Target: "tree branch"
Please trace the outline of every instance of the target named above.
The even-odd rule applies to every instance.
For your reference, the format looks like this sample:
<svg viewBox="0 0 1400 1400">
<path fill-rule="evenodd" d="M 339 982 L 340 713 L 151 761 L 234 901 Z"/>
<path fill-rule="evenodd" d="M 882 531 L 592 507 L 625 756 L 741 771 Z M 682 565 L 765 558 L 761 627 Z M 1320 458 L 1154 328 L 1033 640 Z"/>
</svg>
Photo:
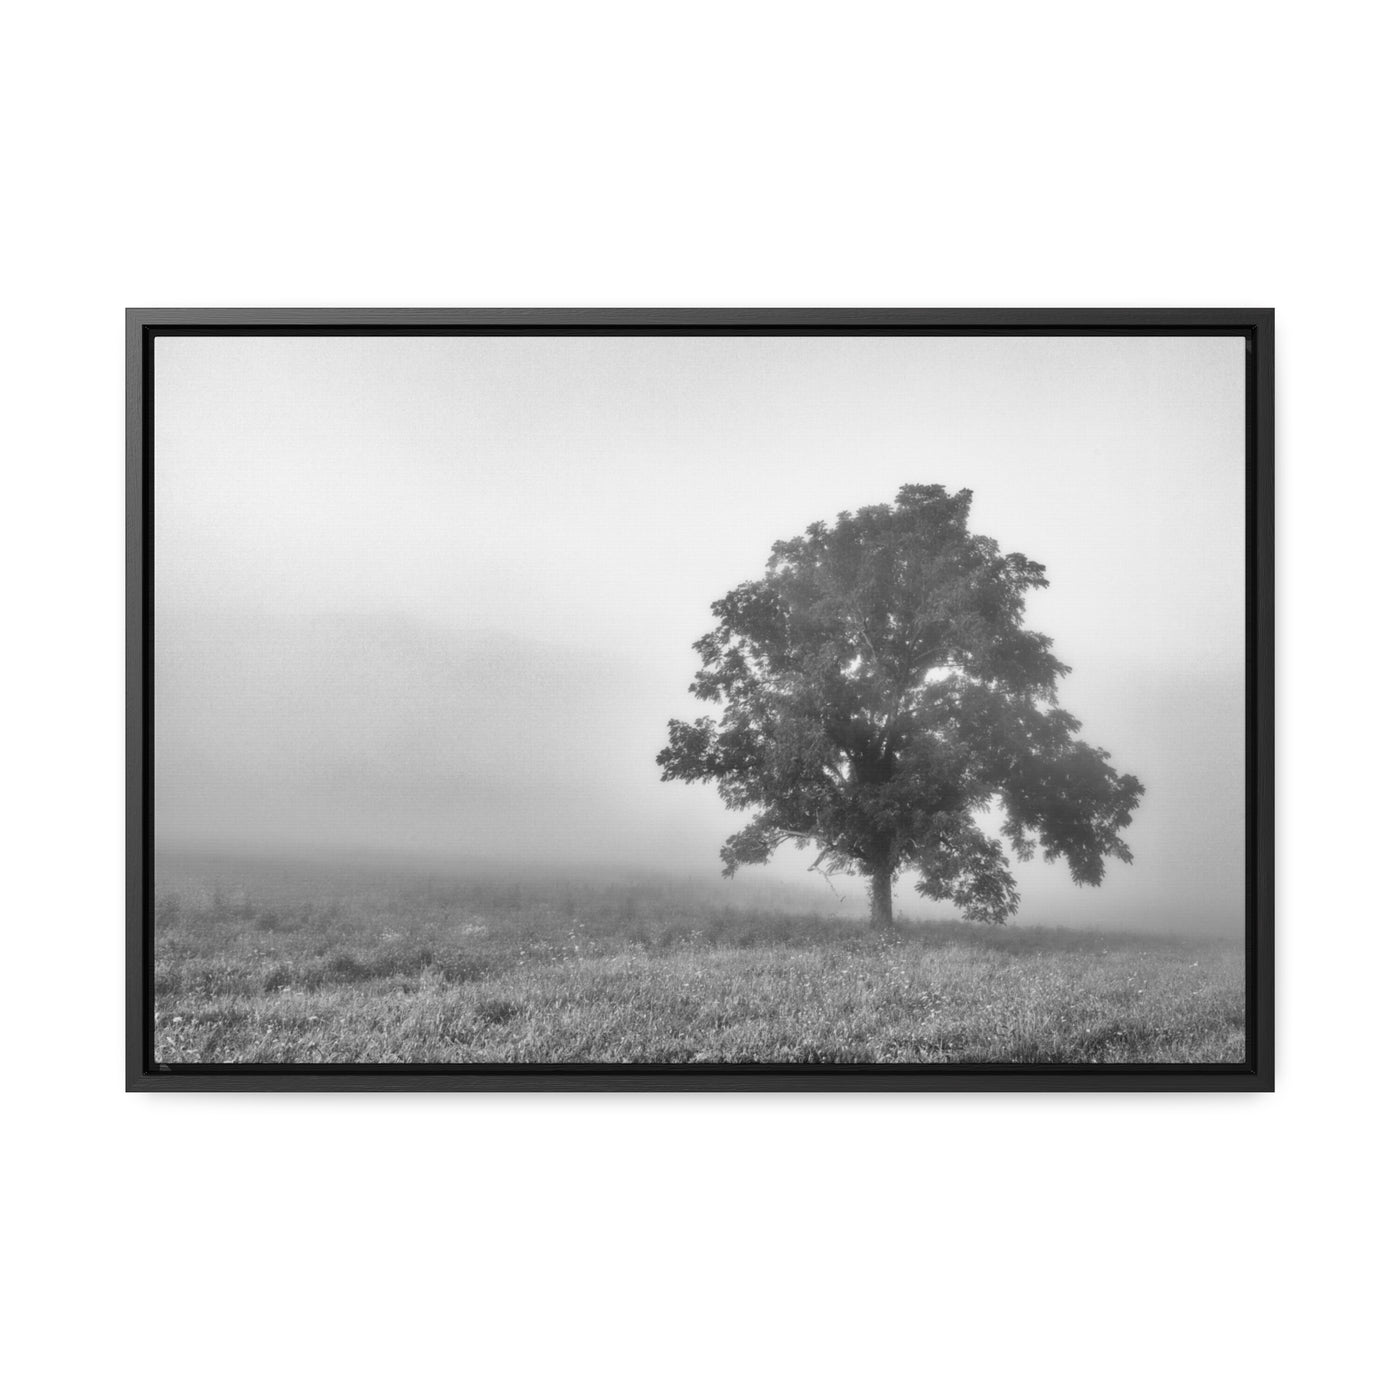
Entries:
<svg viewBox="0 0 1400 1400">
<path fill-rule="evenodd" d="M 838 902 L 844 902 L 844 896 L 837 891 L 827 871 L 821 867 L 821 861 L 832 851 L 829 845 L 824 847 L 821 853 L 809 868 L 809 871 L 815 871 L 820 874 L 827 884 L 832 893 Z"/>
</svg>

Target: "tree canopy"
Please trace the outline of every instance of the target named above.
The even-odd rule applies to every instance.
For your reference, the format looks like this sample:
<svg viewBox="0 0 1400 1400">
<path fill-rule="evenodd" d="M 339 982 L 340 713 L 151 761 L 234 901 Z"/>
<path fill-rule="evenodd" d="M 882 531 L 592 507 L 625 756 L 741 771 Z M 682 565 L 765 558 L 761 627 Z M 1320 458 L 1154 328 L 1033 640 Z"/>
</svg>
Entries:
<svg viewBox="0 0 1400 1400">
<path fill-rule="evenodd" d="M 1002 838 L 1018 858 L 1064 859 L 1076 884 L 1099 885 L 1107 858 L 1133 859 L 1121 835 L 1145 791 L 1138 780 L 1111 767 L 1108 754 L 1076 738 L 1081 723 L 1055 703 L 1057 682 L 1070 670 L 1051 653 L 1051 638 L 1023 627 L 1026 595 L 1048 585 L 1043 566 L 968 531 L 971 491 L 909 484 L 893 503 L 867 507 L 775 545 L 763 578 L 741 584 L 711 606 L 718 625 L 694 644 L 702 663 L 690 690 L 698 699 L 722 705 L 721 716 L 669 723 L 669 742 L 658 756 L 664 780 L 715 783 L 727 806 L 756 813 L 721 849 L 724 873 L 767 860 L 784 840 L 819 847 L 815 867 L 858 872 L 871 881 L 873 922 L 891 921 L 893 880 L 905 867 L 915 871 L 920 895 L 951 901 L 970 919 L 1003 924 L 1020 903 L 1005 846 L 974 819 L 1000 803 Z"/>
</svg>

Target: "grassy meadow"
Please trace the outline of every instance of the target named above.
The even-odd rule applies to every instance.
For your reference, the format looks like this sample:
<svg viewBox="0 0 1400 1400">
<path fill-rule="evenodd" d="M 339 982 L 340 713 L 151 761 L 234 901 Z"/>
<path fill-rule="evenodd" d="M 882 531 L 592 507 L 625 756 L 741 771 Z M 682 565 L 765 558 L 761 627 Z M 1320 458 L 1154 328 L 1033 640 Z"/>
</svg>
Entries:
<svg viewBox="0 0 1400 1400">
<path fill-rule="evenodd" d="M 158 880 L 155 976 L 157 1061 L 170 1063 L 487 1062 L 1163 1063 L 1240 1062 L 1244 1052 L 1243 943 L 1027 928 L 996 930 L 959 922 L 903 921 L 882 937 L 854 918 L 720 902 L 683 885 L 445 877 L 440 874 L 164 864 Z"/>
</svg>

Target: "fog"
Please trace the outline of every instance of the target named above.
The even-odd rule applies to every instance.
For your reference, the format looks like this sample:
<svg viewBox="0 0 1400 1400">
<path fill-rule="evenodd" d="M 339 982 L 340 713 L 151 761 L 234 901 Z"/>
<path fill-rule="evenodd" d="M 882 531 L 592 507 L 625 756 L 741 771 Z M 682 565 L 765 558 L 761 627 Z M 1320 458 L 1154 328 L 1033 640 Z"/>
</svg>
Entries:
<svg viewBox="0 0 1400 1400">
<path fill-rule="evenodd" d="M 1027 620 L 1072 668 L 1060 700 L 1148 791 L 1127 838 L 1137 858 L 1094 889 L 1076 889 L 1063 865 L 1017 864 L 1022 922 L 1190 931 L 1242 931 L 1244 836 L 1244 353 L 1238 338 L 160 337 L 156 356 L 156 820 L 159 851 L 356 852 L 719 879 L 718 844 L 744 821 L 710 789 L 661 784 L 655 761 L 669 719 L 704 712 L 687 692 L 712 600 L 763 570 L 771 544 L 839 511 L 890 500 L 906 481 L 974 489 L 973 528 L 1047 565 L 1051 587 L 1030 599 Z M 794 851 L 737 877 L 737 888 L 781 880 L 815 888 L 838 912 L 862 908 L 858 884 L 838 880 L 834 894 Z M 905 877 L 899 912 L 948 917 L 952 908 L 919 901 Z"/>
</svg>

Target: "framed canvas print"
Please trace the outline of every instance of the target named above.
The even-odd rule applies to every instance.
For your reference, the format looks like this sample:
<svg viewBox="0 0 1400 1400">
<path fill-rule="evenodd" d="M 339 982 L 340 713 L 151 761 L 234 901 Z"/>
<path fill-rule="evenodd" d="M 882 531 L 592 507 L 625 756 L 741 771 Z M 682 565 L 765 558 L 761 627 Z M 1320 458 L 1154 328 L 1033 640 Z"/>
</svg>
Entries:
<svg viewBox="0 0 1400 1400">
<path fill-rule="evenodd" d="M 128 1088 L 144 1090 L 363 1089 L 1241 1090 L 1272 1089 L 1272 313 L 1266 310 L 158 310 L 128 312 Z"/>
</svg>

